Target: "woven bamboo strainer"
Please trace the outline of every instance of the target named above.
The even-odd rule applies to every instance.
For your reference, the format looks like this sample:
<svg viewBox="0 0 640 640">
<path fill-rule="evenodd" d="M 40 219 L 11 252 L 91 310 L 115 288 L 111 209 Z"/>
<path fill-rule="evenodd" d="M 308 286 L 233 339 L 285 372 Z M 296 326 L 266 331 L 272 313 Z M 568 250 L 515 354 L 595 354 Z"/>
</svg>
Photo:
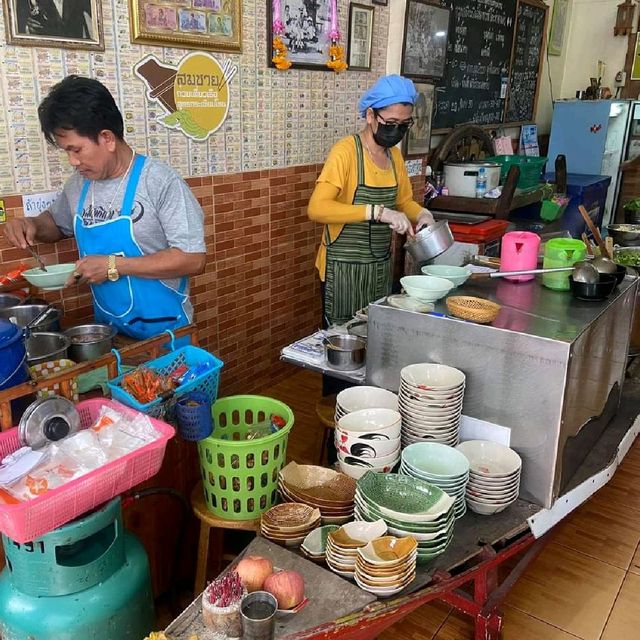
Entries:
<svg viewBox="0 0 640 640">
<path fill-rule="evenodd" d="M 477 297 L 463 296 L 453 296 L 446 299 L 446 304 L 449 311 L 453 316 L 466 320 L 484 324 L 489 323 L 495 320 L 500 310 L 501 306 L 491 301 Z"/>
</svg>

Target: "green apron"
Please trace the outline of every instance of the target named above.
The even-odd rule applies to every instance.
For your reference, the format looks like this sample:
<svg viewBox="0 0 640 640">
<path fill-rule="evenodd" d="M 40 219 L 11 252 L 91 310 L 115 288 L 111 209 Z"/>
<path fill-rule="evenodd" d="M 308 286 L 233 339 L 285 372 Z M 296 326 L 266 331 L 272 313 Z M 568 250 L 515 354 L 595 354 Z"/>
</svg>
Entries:
<svg viewBox="0 0 640 640">
<path fill-rule="evenodd" d="M 390 293 L 392 281 L 391 268 L 391 245 L 392 231 L 388 225 L 369 221 L 345 224 L 338 237 L 331 243 L 327 226 L 324 233 L 326 249 L 326 269 L 324 293 L 325 318 L 328 324 L 343 324 L 352 319 L 355 312 L 372 302 Z M 370 187 L 365 184 L 364 158 L 362 144 L 359 135 L 354 135 L 357 159 L 357 185 L 353 199 L 353 204 L 382 204 L 390 209 L 395 209 L 398 189 L 397 176 L 392 155 L 389 156 L 396 184 L 391 187 Z"/>
</svg>

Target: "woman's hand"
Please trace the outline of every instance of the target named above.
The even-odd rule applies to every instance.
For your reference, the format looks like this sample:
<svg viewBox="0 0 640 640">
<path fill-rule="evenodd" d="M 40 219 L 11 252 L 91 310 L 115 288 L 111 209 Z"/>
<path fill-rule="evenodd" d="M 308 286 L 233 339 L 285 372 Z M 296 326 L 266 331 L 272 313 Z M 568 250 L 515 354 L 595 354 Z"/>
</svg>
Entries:
<svg viewBox="0 0 640 640">
<path fill-rule="evenodd" d="M 385 207 L 378 221 L 388 224 L 394 232 L 401 234 L 407 234 L 411 236 L 414 236 L 413 228 L 410 221 L 404 213 L 390 209 Z"/>
<path fill-rule="evenodd" d="M 435 222 L 433 215 L 427 209 L 423 209 L 419 215 L 417 221 L 416 228 L 416 232 L 420 231 L 422 228 L 432 226 Z"/>
</svg>

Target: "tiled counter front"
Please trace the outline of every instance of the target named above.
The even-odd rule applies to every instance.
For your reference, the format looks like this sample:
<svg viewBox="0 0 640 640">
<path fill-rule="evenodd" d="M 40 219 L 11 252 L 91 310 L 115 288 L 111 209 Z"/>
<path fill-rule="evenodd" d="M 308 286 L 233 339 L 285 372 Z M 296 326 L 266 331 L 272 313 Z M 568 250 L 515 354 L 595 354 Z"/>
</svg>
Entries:
<svg viewBox="0 0 640 640">
<path fill-rule="evenodd" d="M 225 362 L 222 380 L 224 394 L 256 391 L 290 373 L 290 366 L 279 363 L 278 356 L 282 346 L 317 329 L 320 323 L 319 283 L 313 266 L 321 227 L 307 220 L 306 207 L 321 165 L 313 165 L 189 179 L 189 184 L 204 209 L 207 262 L 205 273 L 192 279 L 191 288 L 201 343 Z M 63 308 L 66 319 L 76 324 L 93 316 L 89 287 L 83 286 L 45 294 L 48 300 Z M 55 245 L 40 245 L 38 249 L 48 264 L 74 261 L 78 258 L 74 240 L 65 240 Z M 0 241 L 3 274 L 30 257 L 27 252 L 10 247 L 2 234 Z M 21 196 L 9 196 L 5 201 L 9 217 L 22 215 Z M 421 178 L 413 178 L 416 197 L 422 195 Z"/>
</svg>

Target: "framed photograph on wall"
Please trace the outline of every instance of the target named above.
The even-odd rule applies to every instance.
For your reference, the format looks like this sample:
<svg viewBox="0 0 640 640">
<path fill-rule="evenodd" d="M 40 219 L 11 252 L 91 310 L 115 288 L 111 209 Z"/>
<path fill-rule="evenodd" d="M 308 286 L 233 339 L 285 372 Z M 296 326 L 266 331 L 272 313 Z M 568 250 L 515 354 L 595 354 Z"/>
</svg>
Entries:
<svg viewBox="0 0 640 640">
<path fill-rule="evenodd" d="M 555 0 L 554 2 L 548 46 L 548 51 L 549 55 L 560 56 L 562 52 L 569 0 Z"/>
<path fill-rule="evenodd" d="M 101 0 L 3 0 L 7 40 L 7 44 L 14 45 L 83 49 L 104 51 L 104 42 Z"/>
<path fill-rule="evenodd" d="M 407 0 L 405 15 L 405 25 L 401 69 L 401 74 L 416 79 L 440 78 L 443 76 L 445 67 L 447 39 L 449 24 L 449 9 L 423 0 Z"/>
<path fill-rule="evenodd" d="M 285 29 L 282 39 L 288 48 L 288 58 L 293 64 L 295 68 L 304 68 L 318 70 L 332 70 L 325 65 L 329 58 L 330 38 L 329 40 L 331 0 L 283 0 L 282 5 L 282 13 L 281 18 Z M 274 67 L 272 60 L 273 39 L 272 26 L 273 21 L 272 8 L 272 2 L 268 0 L 268 17 L 267 21 L 268 43 L 267 53 L 269 66 Z"/>
<path fill-rule="evenodd" d="M 355 3 L 351 3 L 349 10 L 348 56 L 347 61 L 351 70 L 371 70 L 371 62 L 374 13 L 374 7 Z"/>
<path fill-rule="evenodd" d="M 387 6 L 388 4 L 388 0 L 372 0 L 372 1 L 374 5 Z"/>
<path fill-rule="evenodd" d="M 403 150 L 405 157 L 420 156 L 428 154 L 430 149 L 432 119 L 434 107 L 435 93 L 435 88 L 434 84 L 415 82 L 415 87 L 418 93 L 414 107 L 413 114 L 414 124 L 409 130 L 404 139 Z"/>
<path fill-rule="evenodd" d="M 242 0 L 129 0 L 131 31 L 131 41 L 135 43 L 154 44 L 159 46 L 187 48 L 206 50 L 240 52 L 242 48 Z"/>
</svg>

